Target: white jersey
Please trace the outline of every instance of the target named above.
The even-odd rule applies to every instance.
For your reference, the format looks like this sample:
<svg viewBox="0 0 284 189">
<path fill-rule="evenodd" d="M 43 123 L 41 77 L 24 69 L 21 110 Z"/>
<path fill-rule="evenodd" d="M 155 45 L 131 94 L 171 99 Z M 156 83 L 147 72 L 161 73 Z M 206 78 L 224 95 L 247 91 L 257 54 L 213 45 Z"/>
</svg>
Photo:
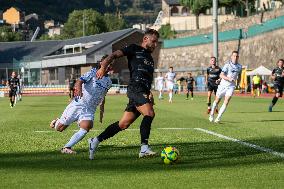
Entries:
<svg viewBox="0 0 284 189">
<path fill-rule="evenodd" d="M 60 123 L 65 125 L 69 125 L 74 122 L 78 120 L 78 124 L 83 120 L 89 120 L 93 121 L 94 119 L 94 114 L 96 110 L 96 108 L 103 100 L 108 91 L 112 84 L 111 80 L 108 76 L 104 76 L 103 78 L 98 80 L 96 77 L 96 69 L 94 68 L 79 78 L 84 82 L 82 89 L 83 96 L 80 98 L 75 97 L 73 101 L 67 106 L 59 120 Z"/>
<path fill-rule="evenodd" d="M 234 64 L 234 63 L 231 62 L 233 61 L 228 61 L 228 63 L 227 61 L 222 69 L 222 71 L 225 75 L 226 76 L 233 79 L 235 81 L 231 82 L 224 79 L 221 80 L 220 85 L 220 86 L 225 87 L 230 87 L 228 86 L 235 87 L 236 82 L 235 84 L 235 82 L 237 79 L 242 70 L 242 65 L 238 63 Z"/>
<path fill-rule="evenodd" d="M 167 72 L 166 77 L 165 75 L 167 82 L 172 82 L 173 83 L 176 76 L 176 73 L 172 72 Z"/>
<path fill-rule="evenodd" d="M 156 82 L 158 86 L 163 86 L 164 82 L 164 77 L 160 76 L 156 78 Z"/>
<path fill-rule="evenodd" d="M 84 83 L 82 87 L 82 89 L 83 97 L 80 99 L 82 103 L 87 104 L 85 105 L 96 107 L 101 103 L 109 89 L 110 89 L 112 83 L 110 78 L 108 76 L 104 76 L 104 77 L 98 80 L 96 77 L 96 71 L 98 71 L 94 68 L 91 69 L 91 70 L 80 77 L 80 81 L 81 79 Z"/>
</svg>

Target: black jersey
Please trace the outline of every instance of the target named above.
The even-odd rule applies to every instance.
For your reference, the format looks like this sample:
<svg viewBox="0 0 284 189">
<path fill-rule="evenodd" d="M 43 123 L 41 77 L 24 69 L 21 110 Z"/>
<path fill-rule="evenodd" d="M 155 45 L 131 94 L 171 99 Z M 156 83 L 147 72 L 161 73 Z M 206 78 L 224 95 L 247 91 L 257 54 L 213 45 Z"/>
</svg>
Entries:
<svg viewBox="0 0 284 189">
<path fill-rule="evenodd" d="M 17 90 L 17 88 L 20 84 L 20 82 L 18 78 L 12 78 L 12 77 L 8 79 L 8 84 L 11 90 Z"/>
<path fill-rule="evenodd" d="M 275 78 L 274 83 L 282 85 L 284 85 L 284 77 L 282 75 L 284 71 L 284 68 L 280 68 L 278 67 L 274 69 L 273 68 L 272 75 L 275 75 Z"/>
<path fill-rule="evenodd" d="M 190 77 L 186 79 L 187 84 L 188 88 L 192 88 L 195 80 L 194 79 L 193 77 Z"/>
<path fill-rule="evenodd" d="M 207 80 L 207 82 L 213 83 L 217 83 L 215 82 L 220 78 L 220 74 L 222 70 L 220 67 L 216 66 L 214 67 L 216 68 L 212 68 L 211 66 L 207 68 L 207 77 L 208 75 Z"/>
<path fill-rule="evenodd" d="M 149 90 L 151 89 L 151 85 L 153 78 L 154 67 L 154 63 L 153 59 L 151 55 L 151 52 L 144 48 L 135 44 L 126 47 L 122 49 L 123 55 L 127 56 L 128 62 L 128 66 L 130 73 L 130 83 L 136 82 L 143 83 L 147 88 Z"/>
<path fill-rule="evenodd" d="M 76 81 L 76 79 L 70 79 L 69 82 L 69 88 L 72 89 L 74 88 Z"/>
</svg>

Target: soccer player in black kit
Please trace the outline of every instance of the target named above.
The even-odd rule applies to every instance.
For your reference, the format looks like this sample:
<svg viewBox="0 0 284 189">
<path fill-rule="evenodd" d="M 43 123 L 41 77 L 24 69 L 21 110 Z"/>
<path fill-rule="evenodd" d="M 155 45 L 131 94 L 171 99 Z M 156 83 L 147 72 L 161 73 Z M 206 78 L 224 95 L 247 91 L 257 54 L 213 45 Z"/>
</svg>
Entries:
<svg viewBox="0 0 284 189">
<path fill-rule="evenodd" d="M 278 68 L 273 69 L 272 74 L 272 76 L 271 76 L 274 81 L 274 85 L 275 95 L 272 100 L 271 104 L 269 106 L 269 112 L 272 112 L 272 109 L 274 105 L 275 105 L 278 100 L 279 97 L 282 97 L 284 84 L 284 61 L 283 59 L 279 59 L 277 63 Z"/>
<path fill-rule="evenodd" d="M 189 92 L 191 92 L 191 100 L 193 100 L 193 90 L 195 81 L 194 78 L 193 78 L 191 73 L 188 73 L 188 78 L 186 80 L 187 85 L 187 89 L 186 100 L 188 100 L 189 96 Z"/>
<path fill-rule="evenodd" d="M 71 101 L 74 97 L 74 92 L 75 88 L 73 87 L 75 87 L 76 79 L 75 79 L 73 74 L 70 75 L 69 84 L 69 97 Z"/>
<path fill-rule="evenodd" d="M 211 110 L 211 96 L 214 91 L 215 96 L 220 82 L 220 74 L 222 70 L 221 68 L 216 65 L 216 57 L 211 57 L 210 60 L 210 67 L 207 68 L 206 80 L 207 84 L 208 91 L 207 98 L 207 106 L 208 104 L 207 113 L 209 114 Z M 217 108 L 216 111 L 218 111 Z"/>
<path fill-rule="evenodd" d="M 8 80 L 7 84 L 9 88 L 9 93 L 10 103 L 10 107 L 13 108 L 15 103 L 15 98 L 17 94 L 17 90 L 20 83 L 18 78 L 16 76 L 16 72 L 12 72 L 12 74 L 10 78 Z"/>
<path fill-rule="evenodd" d="M 154 66 L 154 62 L 151 54 L 156 47 L 158 42 L 159 34 L 156 30 L 151 29 L 145 32 L 141 45 L 133 44 L 122 49 L 114 52 L 105 59 L 101 64 L 101 68 L 97 72 L 97 78 L 100 79 L 105 74 L 107 66 L 115 59 L 120 57 L 127 56 L 128 62 L 128 67 L 130 71 L 130 79 L 129 84 L 127 90 L 127 97 L 129 98 L 129 102 L 120 121 L 113 123 L 106 128 L 100 135 L 95 138 L 89 139 L 89 146 L 90 154 L 89 158 L 92 159 L 94 158 L 94 154 L 99 143 L 113 136 L 119 132 L 126 129 L 142 114 L 143 118 L 140 126 L 141 144 L 141 149 L 139 155 L 140 159 L 141 157 L 152 156 L 157 154 L 151 150 L 148 144 L 148 140 L 150 135 L 151 125 L 155 115 L 153 107 L 154 103 L 153 95 L 150 90 L 153 78 Z"/>
</svg>

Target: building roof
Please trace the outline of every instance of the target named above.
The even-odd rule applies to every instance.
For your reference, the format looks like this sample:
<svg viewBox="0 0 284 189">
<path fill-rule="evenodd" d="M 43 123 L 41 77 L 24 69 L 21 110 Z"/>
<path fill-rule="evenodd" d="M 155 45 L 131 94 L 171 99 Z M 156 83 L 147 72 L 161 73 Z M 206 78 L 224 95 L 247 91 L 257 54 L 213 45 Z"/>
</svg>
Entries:
<svg viewBox="0 0 284 189">
<path fill-rule="evenodd" d="M 180 5 L 180 4 L 179 0 L 165 0 L 165 2 L 169 5 Z"/>
<path fill-rule="evenodd" d="M 39 41 L 31 42 L 27 41 L 15 42 L 0 42 L 0 63 L 10 63 L 21 60 L 32 61 L 36 61 L 44 59 L 50 59 L 54 58 L 54 53 L 62 49 L 67 45 L 72 45 L 82 43 L 87 43 L 94 42 L 95 44 L 81 53 L 75 54 L 76 55 L 86 55 L 93 52 L 98 50 L 108 45 L 113 43 L 122 38 L 125 37 L 134 32 L 141 32 L 140 30 L 131 28 L 117 31 L 104 33 L 83 37 L 65 40 L 43 41 Z M 57 57 L 55 58 L 62 57 L 74 56 L 74 54 L 60 54 L 55 56 Z"/>
</svg>

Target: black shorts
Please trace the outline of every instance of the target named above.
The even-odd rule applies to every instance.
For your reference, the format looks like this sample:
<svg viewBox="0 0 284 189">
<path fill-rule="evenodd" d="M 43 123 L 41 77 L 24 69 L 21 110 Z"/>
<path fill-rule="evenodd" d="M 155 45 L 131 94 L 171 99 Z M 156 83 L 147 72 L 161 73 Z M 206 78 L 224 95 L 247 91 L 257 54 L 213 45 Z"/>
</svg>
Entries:
<svg viewBox="0 0 284 189">
<path fill-rule="evenodd" d="M 193 90 L 193 86 L 188 85 L 187 88 L 187 90 L 192 92 Z"/>
<path fill-rule="evenodd" d="M 17 89 L 10 89 L 9 93 L 9 97 L 16 96 L 17 94 Z"/>
<path fill-rule="evenodd" d="M 276 83 L 275 82 L 274 87 L 275 93 L 280 93 L 280 97 L 282 97 L 283 91 L 283 85 Z"/>
<path fill-rule="evenodd" d="M 208 82 L 207 88 L 208 86 L 208 91 L 214 92 L 216 94 L 218 87 L 218 85 L 210 82 Z"/>
<path fill-rule="evenodd" d="M 260 84 L 253 84 L 253 89 L 260 89 Z"/>
<path fill-rule="evenodd" d="M 136 114 L 141 114 L 137 111 L 136 107 L 141 106 L 147 103 L 151 103 L 149 98 L 150 92 L 143 84 L 136 83 L 134 84 L 130 84 L 127 89 L 127 97 L 129 98 L 129 102 L 126 107 L 125 111 L 130 112 L 132 112 Z"/>
</svg>

